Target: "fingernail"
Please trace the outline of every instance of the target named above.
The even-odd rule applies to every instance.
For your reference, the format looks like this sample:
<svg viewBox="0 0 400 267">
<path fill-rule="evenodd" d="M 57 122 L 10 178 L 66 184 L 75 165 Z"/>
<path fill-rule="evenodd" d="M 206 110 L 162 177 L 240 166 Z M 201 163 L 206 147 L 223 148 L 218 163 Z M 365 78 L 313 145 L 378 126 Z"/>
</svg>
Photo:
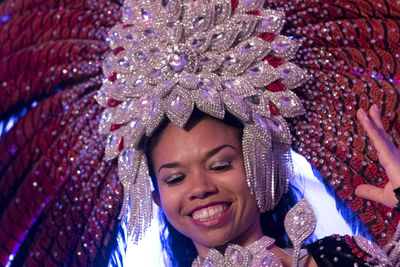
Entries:
<svg viewBox="0 0 400 267">
<path fill-rule="evenodd" d="M 373 106 L 373 107 L 378 114 L 380 114 L 380 112 L 378 107 L 375 103 Z"/>
<path fill-rule="evenodd" d="M 362 107 L 361 109 L 359 109 L 360 114 L 364 117 L 368 116 L 367 115 L 365 111 L 364 111 Z"/>
</svg>

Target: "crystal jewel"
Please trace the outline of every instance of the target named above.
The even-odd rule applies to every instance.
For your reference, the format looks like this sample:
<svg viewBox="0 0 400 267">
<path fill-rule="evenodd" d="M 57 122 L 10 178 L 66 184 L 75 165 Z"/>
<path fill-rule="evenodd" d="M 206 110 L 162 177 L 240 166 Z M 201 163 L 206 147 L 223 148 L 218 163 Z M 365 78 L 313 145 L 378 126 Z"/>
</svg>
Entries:
<svg viewBox="0 0 400 267">
<path fill-rule="evenodd" d="M 285 229 L 294 247 L 293 254 L 293 262 L 298 262 L 299 253 L 301 244 L 312 234 L 315 228 L 316 224 L 316 217 L 311 206 L 305 198 L 304 198 L 299 202 L 287 213 L 285 217 L 284 222 Z"/>
<path fill-rule="evenodd" d="M 280 155 L 285 155 L 290 150 L 287 146 L 290 135 L 284 117 L 294 117 L 303 111 L 300 101 L 290 90 L 304 84 L 308 74 L 291 62 L 299 46 L 298 42 L 280 34 L 284 23 L 284 12 L 263 8 L 264 0 L 239 0 L 233 4 L 230 0 L 193 1 L 171 0 L 154 1 L 146 0 L 128 0 L 122 8 L 122 23 L 115 25 L 109 32 L 108 39 L 112 52 L 107 55 L 103 63 L 103 72 L 107 78 L 96 97 L 99 104 L 105 108 L 100 121 L 99 132 L 109 135 L 105 153 L 109 160 L 121 155 L 129 149 L 135 152 L 131 162 L 139 161 L 140 165 L 133 167 L 129 171 L 136 178 L 124 180 L 124 201 L 122 214 L 126 214 L 129 201 L 132 205 L 131 210 L 144 210 L 130 219 L 129 231 L 146 228 L 149 208 L 142 208 L 148 201 L 148 171 L 142 158 L 141 141 L 144 135 L 150 136 L 166 118 L 184 128 L 195 106 L 203 112 L 222 120 L 227 111 L 240 120 L 248 131 L 244 158 L 247 163 L 246 176 L 252 186 L 266 189 L 263 194 L 258 188 L 251 188 L 261 200 L 257 202 L 262 210 L 271 209 L 284 190 L 289 173 L 274 174 L 274 170 L 279 170 L 290 165 L 290 158 L 274 163 L 266 163 L 257 169 L 252 162 L 257 154 L 266 158 L 271 151 L 272 142 L 279 142 Z M 280 82 L 282 90 L 269 90 L 268 84 Z M 278 111 L 271 117 L 269 103 L 273 103 Z M 280 127 L 278 131 L 267 123 L 270 119 Z M 115 100 L 117 104 L 108 106 L 109 99 Z M 135 230 L 135 235 L 138 239 L 142 231 Z M 272 182 L 261 177 L 273 177 Z M 124 177 L 128 177 L 128 171 L 124 171 Z M 253 149 L 260 143 L 260 148 Z M 244 262 L 246 258 L 241 251 Z"/>
<path fill-rule="evenodd" d="M 183 101 L 181 96 L 179 95 L 178 94 L 174 100 L 173 100 L 171 104 L 174 110 L 178 112 L 181 111 L 183 105 L 182 101 Z"/>
<path fill-rule="evenodd" d="M 242 247 L 238 245 L 234 244 L 227 244 L 224 255 L 212 247 L 209 252 L 205 258 L 197 257 L 192 264 L 192 267 L 204 267 L 206 266 L 223 267 L 229 266 L 240 267 L 264 266 L 261 262 L 268 262 L 270 267 L 282 267 L 282 263 L 280 261 L 269 249 L 274 243 L 274 239 L 265 236 L 260 239 L 246 247 Z"/>
<path fill-rule="evenodd" d="M 204 17 L 199 17 L 195 19 L 193 23 L 193 29 L 196 30 L 197 30 L 205 24 L 205 20 Z"/>
<path fill-rule="evenodd" d="M 197 85 L 197 89 L 202 90 L 209 90 L 214 88 L 215 87 L 215 83 L 212 79 L 204 78 L 202 79 L 201 79 L 199 83 Z"/>
</svg>

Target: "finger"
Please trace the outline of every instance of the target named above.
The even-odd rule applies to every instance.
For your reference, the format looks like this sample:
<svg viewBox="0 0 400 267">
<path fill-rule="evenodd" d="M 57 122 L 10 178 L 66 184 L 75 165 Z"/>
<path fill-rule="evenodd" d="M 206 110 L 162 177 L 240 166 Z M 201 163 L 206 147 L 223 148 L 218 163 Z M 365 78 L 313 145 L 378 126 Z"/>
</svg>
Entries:
<svg viewBox="0 0 400 267">
<path fill-rule="evenodd" d="M 381 130 L 385 132 L 387 130 L 385 130 L 381 119 L 379 110 L 377 105 L 375 103 L 374 106 L 373 104 L 369 110 L 369 113 L 370 117 L 377 127 L 381 129 Z"/>
<path fill-rule="evenodd" d="M 374 201 L 393 207 L 394 203 L 385 203 L 384 193 L 383 189 L 378 187 L 366 184 L 363 184 L 358 186 L 355 190 L 355 194 L 359 197 Z"/>
<path fill-rule="evenodd" d="M 378 153 L 379 160 L 381 164 L 384 168 L 387 174 L 389 179 L 393 184 L 394 188 L 400 187 L 400 181 L 399 177 L 400 171 L 400 153 L 398 149 L 394 145 L 386 133 L 377 126 L 368 116 L 363 109 L 357 111 L 357 116 L 361 124 L 368 134 L 374 145 Z"/>
<path fill-rule="evenodd" d="M 370 138 L 373 142 L 376 149 L 383 152 L 387 151 L 388 149 L 386 141 L 383 139 L 387 136 L 382 136 L 382 131 L 380 131 L 377 125 L 371 120 L 363 109 L 359 109 L 357 112 L 357 117 Z M 384 150 L 385 148 L 385 151 L 381 151 Z"/>
</svg>

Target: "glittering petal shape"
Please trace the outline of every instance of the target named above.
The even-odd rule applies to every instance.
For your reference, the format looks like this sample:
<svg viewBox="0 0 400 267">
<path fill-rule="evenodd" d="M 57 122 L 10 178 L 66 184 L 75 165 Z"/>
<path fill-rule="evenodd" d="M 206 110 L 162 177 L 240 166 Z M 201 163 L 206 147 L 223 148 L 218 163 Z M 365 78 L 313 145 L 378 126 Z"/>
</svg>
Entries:
<svg viewBox="0 0 400 267">
<path fill-rule="evenodd" d="M 136 181 L 137 175 L 138 173 L 140 160 L 141 156 L 141 152 L 132 148 L 127 148 L 119 155 L 118 162 L 118 166 L 119 176 L 122 184 L 130 183 L 131 179 L 134 184 Z"/>
<path fill-rule="evenodd" d="M 121 99 L 122 95 L 124 99 L 130 97 L 138 98 L 144 95 L 148 92 L 154 91 L 154 86 L 147 83 L 143 78 L 131 75 L 125 75 L 110 85 L 109 94 L 112 97 L 116 99 Z"/>
<path fill-rule="evenodd" d="M 257 10 L 261 9 L 264 2 L 263 0 L 239 0 L 238 7 L 239 8 L 243 8 L 245 12 Z"/>
<path fill-rule="evenodd" d="M 285 119 L 281 116 L 272 116 L 266 119 L 263 120 L 267 123 L 268 128 L 271 129 L 272 140 L 275 142 L 288 145 L 290 147 L 292 136 L 291 136 L 289 127 Z"/>
<path fill-rule="evenodd" d="M 120 74 L 129 74 L 133 69 L 134 68 L 133 59 L 130 52 L 125 50 L 121 52 L 116 55 L 113 55 L 109 58 L 111 66 L 110 68 L 114 71 Z"/>
<path fill-rule="evenodd" d="M 197 83 L 196 85 L 196 89 L 199 90 L 214 90 L 218 92 L 222 90 L 222 86 L 221 85 L 219 76 L 218 76 L 214 74 L 207 74 L 203 75 L 199 75 L 198 78 L 199 78 Z"/>
<path fill-rule="evenodd" d="M 111 62 L 111 58 L 108 57 L 103 61 L 102 66 L 103 72 L 106 77 L 110 77 L 114 71 L 112 68 Z"/>
<path fill-rule="evenodd" d="M 200 266 L 213 266 L 219 267 L 224 265 L 224 260 L 223 256 L 218 250 L 214 249 L 210 249 L 209 253 L 208 253 L 206 258 L 205 258 Z"/>
<path fill-rule="evenodd" d="M 211 32 L 210 49 L 214 51 L 224 51 L 230 48 L 233 44 L 234 43 L 239 32 L 237 28 L 235 26 L 229 25 L 222 25 L 220 26 L 216 26 L 214 30 Z"/>
<path fill-rule="evenodd" d="M 144 120 L 140 117 L 136 118 L 135 118 L 129 122 L 126 126 L 122 127 L 122 129 L 124 133 L 124 138 L 126 145 L 130 146 L 131 147 L 137 148 L 139 143 L 141 140 L 145 132 L 145 124 Z"/>
<path fill-rule="evenodd" d="M 160 68 L 156 67 L 157 68 L 149 67 L 150 68 L 146 69 L 146 73 L 144 75 L 143 79 L 148 83 L 154 85 L 156 85 L 162 82 L 167 79 L 172 77 L 172 73 L 169 71 L 169 67 L 165 66 L 164 66 Z"/>
<path fill-rule="evenodd" d="M 169 119 L 181 127 L 184 127 L 192 112 L 194 107 L 194 103 L 189 94 L 186 90 L 179 86 L 176 86 L 166 100 L 163 102 L 166 113 Z"/>
<path fill-rule="evenodd" d="M 255 29 L 258 23 L 258 21 L 257 17 L 250 15 L 249 15 L 242 13 L 235 13 L 232 19 L 232 22 L 238 27 L 239 31 L 239 33 L 237 37 L 239 42 L 240 41 L 244 41 L 245 40 L 254 34 Z"/>
<path fill-rule="evenodd" d="M 196 52 L 199 53 L 205 52 L 209 47 L 211 42 L 212 36 L 211 34 L 206 34 L 202 32 L 198 32 L 191 36 L 187 42 L 187 44 L 190 48 L 191 49 Z"/>
<path fill-rule="evenodd" d="M 123 132 L 120 130 L 116 130 L 118 131 L 111 132 L 108 136 L 107 142 L 105 150 L 105 156 L 106 160 L 111 160 L 117 157 L 120 153 L 119 147 L 121 140 L 122 136 L 123 138 Z"/>
<path fill-rule="evenodd" d="M 278 37 L 277 35 L 272 43 L 273 53 L 273 55 L 280 58 L 288 60 L 293 59 L 300 45 L 299 41 L 288 38 L 289 37 L 279 35 Z"/>
<path fill-rule="evenodd" d="M 197 53 L 186 47 L 182 49 L 182 52 L 185 56 L 185 65 L 183 69 L 185 71 L 192 73 L 196 73 L 199 66 L 198 63 L 198 57 Z M 179 70 L 174 70 L 177 71 L 181 71 Z"/>
<path fill-rule="evenodd" d="M 184 72 L 180 75 L 179 84 L 179 85 L 185 88 L 186 89 L 197 89 L 197 85 L 200 80 L 200 78 L 198 75 L 191 73 Z"/>
<path fill-rule="evenodd" d="M 275 92 L 267 91 L 264 92 L 264 96 L 268 99 L 272 101 L 280 111 L 280 115 L 284 117 L 294 117 L 305 113 L 302 105 L 298 97 L 292 92 L 288 90 L 284 90 L 286 91 Z"/>
<path fill-rule="evenodd" d="M 110 29 L 108 33 L 108 39 L 111 49 L 114 49 L 121 45 L 122 39 L 123 38 L 121 32 L 123 32 L 123 25 L 119 24 L 117 24 L 117 25 Z M 105 69 L 107 69 L 106 67 Z M 104 69 L 104 66 L 103 67 Z"/>
<path fill-rule="evenodd" d="M 293 208 L 289 210 L 285 217 L 284 222 L 285 229 L 294 247 L 293 256 L 293 262 L 296 263 L 298 262 L 299 253 L 301 244 L 313 233 L 316 225 L 316 217 L 312 208 L 308 201 L 304 198 L 296 204 Z"/>
<path fill-rule="evenodd" d="M 219 70 L 223 76 L 227 76 L 238 75 L 244 72 L 252 63 L 257 62 L 263 59 L 267 55 L 270 50 L 269 46 L 262 40 L 256 37 L 255 38 L 251 38 L 238 44 L 236 48 L 230 50 L 224 53 L 222 59 L 221 66 Z"/>
<path fill-rule="evenodd" d="M 308 76 L 306 71 L 300 68 L 294 64 L 289 62 L 287 62 L 282 65 L 276 69 L 280 74 L 281 80 L 283 85 L 284 85 L 289 89 L 296 88 L 303 84 L 308 80 L 309 76 Z"/>
<path fill-rule="evenodd" d="M 164 26 L 164 31 L 166 35 L 166 39 L 169 39 L 169 42 L 172 43 L 178 42 L 181 38 L 183 33 L 183 25 L 178 21 L 171 21 Z"/>
<path fill-rule="evenodd" d="M 147 136 L 151 136 L 154 131 L 160 124 L 164 118 L 164 106 L 161 101 L 163 101 L 160 99 L 156 99 L 152 102 L 150 107 L 149 108 L 145 117 L 146 123 L 146 134 Z"/>
<path fill-rule="evenodd" d="M 174 21 L 178 20 L 181 15 L 182 11 L 182 1 L 180 0 L 166 0 L 164 1 L 156 1 L 151 2 L 151 6 L 153 10 L 153 13 L 163 17 L 169 20 L 170 21 Z"/>
<path fill-rule="evenodd" d="M 232 92 L 244 98 L 258 94 L 258 90 L 257 90 L 250 85 L 250 83 L 241 77 L 231 77 L 227 76 L 229 77 L 223 77 L 220 79 L 222 88 L 226 92 Z"/>
<path fill-rule="evenodd" d="M 206 7 L 210 4 L 205 1 L 200 0 L 198 1 L 183 1 L 184 9 L 183 16 L 182 20 L 185 28 L 185 32 L 189 34 L 193 34 L 195 32 L 205 32 L 211 27 L 214 15 L 215 10 Z"/>
<path fill-rule="evenodd" d="M 246 102 L 238 95 L 232 92 L 226 92 L 224 91 L 220 94 L 222 94 L 222 98 L 226 108 L 228 112 L 229 112 L 244 122 L 245 122 L 249 121 L 250 117 L 250 108 Z"/>
<path fill-rule="evenodd" d="M 124 25 L 118 24 L 110 30 L 109 35 L 109 42 L 110 46 L 113 50 L 119 47 L 121 47 L 128 48 L 132 50 L 136 50 L 140 48 L 140 44 L 141 38 L 139 32 L 132 27 L 125 27 Z"/>
<path fill-rule="evenodd" d="M 154 91 L 154 95 L 159 96 L 157 97 L 162 98 L 166 96 L 171 92 L 172 88 L 176 85 L 178 79 L 172 78 L 165 80 L 158 85 L 157 86 Z"/>
<path fill-rule="evenodd" d="M 238 44 L 238 53 L 242 54 L 243 57 L 248 58 L 253 62 L 256 61 L 260 61 L 271 51 L 271 47 L 266 42 L 261 39 L 257 37 L 253 37 L 246 40 Z"/>
<path fill-rule="evenodd" d="M 229 245 L 224 254 L 229 257 L 226 257 L 226 260 L 229 261 L 232 266 L 249 266 L 251 259 L 251 254 L 249 250 L 235 244 L 231 244 L 233 245 Z"/>
<path fill-rule="evenodd" d="M 122 9 L 122 22 L 125 24 L 132 24 L 140 22 L 142 19 L 142 11 L 141 7 L 145 4 L 149 2 L 149 1 L 128 0 L 125 0 L 124 6 Z"/>
<path fill-rule="evenodd" d="M 216 90 L 212 89 L 208 90 L 203 88 L 200 88 L 197 90 L 192 91 L 192 95 L 197 107 L 198 108 L 202 111 L 214 117 L 218 118 L 223 119 L 225 114 L 224 105 L 220 96 Z"/>
<path fill-rule="evenodd" d="M 223 56 L 220 55 L 215 53 L 204 53 L 200 58 L 199 56 L 198 64 L 199 62 L 200 71 L 204 73 L 211 73 L 217 70 L 221 65 L 223 60 Z"/>
<path fill-rule="evenodd" d="M 254 112 L 253 114 L 258 114 L 264 117 L 269 117 L 270 115 L 270 111 L 268 103 L 264 98 L 262 95 L 256 94 L 255 95 L 251 95 L 246 97 L 245 99 L 249 104 Z"/>
<path fill-rule="evenodd" d="M 282 264 L 279 259 L 269 250 L 274 244 L 275 240 L 267 236 L 263 236 L 263 237 L 247 246 L 243 247 L 236 244 L 227 244 L 227 248 L 223 254 L 214 248 L 211 248 L 205 258 L 198 256 L 191 265 L 193 267 L 203 267 L 207 266 L 220 267 L 224 267 L 228 266 L 233 267 L 260 267 L 282 267 Z"/>
<path fill-rule="evenodd" d="M 251 61 L 247 59 L 241 57 L 241 55 L 237 53 L 233 50 L 228 51 L 222 55 L 220 68 L 218 69 L 221 73 L 221 74 L 225 76 L 239 74 L 237 73 L 242 73 L 251 63 Z"/>
<path fill-rule="evenodd" d="M 108 91 L 110 87 L 110 83 L 108 80 L 104 80 L 103 83 L 103 85 L 94 97 L 95 99 L 101 106 L 106 107 L 109 100 L 110 99 Z"/>
<path fill-rule="evenodd" d="M 214 17 L 216 26 L 217 25 L 225 23 L 229 18 L 231 14 L 231 5 L 230 1 L 222 0 L 214 0 L 215 6 L 215 10 Z"/>
<path fill-rule="evenodd" d="M 111 109 L 106 109 L 102 114 L 100 119 L 99 126 L 98 131 L 99 129 L 99 133 L 104 134 L 108 134 L 110 131 L 111 126 L 113 123 L 113 118 L 112 120 L 113 114 Z"/>
<path fill-rule="evenodd" d="M 112 113 L 112 118 L 113 124 L 125 124 L 129 122 L 135 117 L 139 116 L 140 112 L 140 110 L 136 109 L 137 104 L 134 100 L 129 100 L 122 103 L 116 107 L 114 108 L 110 108 L 110 112 Z"/>
<path fill-rule="evenodd" d="M 268 63 L 264 62 L 260 62 L 255 65 L 249 67 L 242 77 L 248 81 L 253 87 L 258 87 L 260 88 L 271 83 L 279 78 L 280 78 L 279 73 L 271 66 Z"/>
<path fill-rule="evenodd" d="M 261 19 L 259 21 L 256 29 L 257 31 L 262 33 L 267 32 L 272 33 L 276 32 L 278 33 L 282 30 L 284 23 L 284 12 L 269 9 L 267 10 L 262 10 L 260 14 Z"/>
</svg>

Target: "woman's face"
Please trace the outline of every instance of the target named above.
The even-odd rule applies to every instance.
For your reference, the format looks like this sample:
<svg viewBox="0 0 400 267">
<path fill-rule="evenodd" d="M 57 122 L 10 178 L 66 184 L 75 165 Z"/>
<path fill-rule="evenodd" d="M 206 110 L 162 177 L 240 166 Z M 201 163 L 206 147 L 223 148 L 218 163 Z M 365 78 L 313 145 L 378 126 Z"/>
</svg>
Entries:
<svg viewBox="0 0 400 267">
<path fill-rule="evenodd" d="M 168 219 L 175 228 L 187 237 L 191 238 L 201 256 L 206 256 L 210 247 L 217 247 L 232 242 L 244 246 L 253 242 L 261 237 L 262 233 L 259 221 L 259 214 L 254 197 L 250 193 L 246 180 L 239 130 L 208 117 L 204 117 L 187 131 L 174 124 L 170 123 L 161 134 L 152 152 L 152 161 L 157 180 L 161 205 Z"/>
</svg>

